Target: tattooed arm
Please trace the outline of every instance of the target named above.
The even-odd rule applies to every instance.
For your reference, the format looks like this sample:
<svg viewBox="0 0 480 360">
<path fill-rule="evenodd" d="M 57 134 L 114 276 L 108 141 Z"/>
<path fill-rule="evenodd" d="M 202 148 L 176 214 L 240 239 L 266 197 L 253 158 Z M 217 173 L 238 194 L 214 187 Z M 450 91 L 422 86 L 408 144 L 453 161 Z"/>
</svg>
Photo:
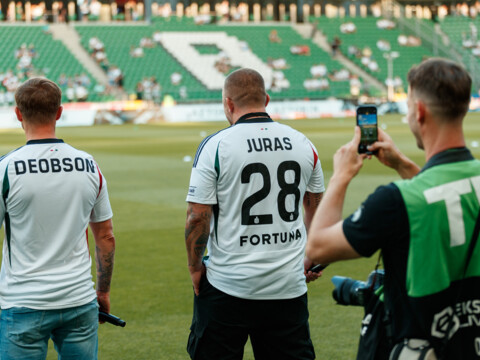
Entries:
<svg viewBox="0 0 480 360">
<path fill-rule="evenodd" d="M 314 214 L 323 196 L 323 193 L 315 193 L 305 192 L 303 203 L 304 209 L 305 209 L 304 220 L 307 231 L 308 232 Z"/>
<path fill-rule="evenodd" d="M 96 245 L 95 253 L 97 273 L 97 281 L 96 285 L 97 299 L 99 306 L 99 310 L 109 313 L 110 311 L 110 297 L 109 299 L 110 285 L 114 265 L 115 239 L 113 233 L 113 229 L 112 220 L 111 219 L 97 223 L 89 223 L 94 237 Z"/>
<path fill-rule="evenodd" d="M 212 207 L 213 206 L 188 202 L 187 215 L 185 231 L 185 239 L 188 261 L 188 266 L 194 289 L 196 295 L 198 295 L 200 290 L 200 282 L 205 273 L 205 268 L 202 262 L 203 255 L 204 255 L 210 232 L 210 223 L 212 212 Z"/>
</svg>

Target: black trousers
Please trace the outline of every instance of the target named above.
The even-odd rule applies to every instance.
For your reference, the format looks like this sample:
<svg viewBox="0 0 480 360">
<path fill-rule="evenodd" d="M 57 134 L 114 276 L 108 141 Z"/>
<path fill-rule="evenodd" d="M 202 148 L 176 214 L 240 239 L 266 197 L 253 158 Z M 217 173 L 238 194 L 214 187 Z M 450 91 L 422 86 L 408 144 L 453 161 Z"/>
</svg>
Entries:
<svg viewBox="0 0 480 360">
<path fill-rule="evenodd" d="M 307 293 L 295 299 L 267 300 L 251 300 L 234 297 L 224 293 L 213 287 L 205 277 L 201 285 L 200 295 L 194 297 L 194 310 L 191 331 L 188 341 L 187 349 L 192 359 L 197 360 L 219 360 L 242 359 L 245 345 L 249 335 L 252 344 L 255 360 L 270 360 L 274 359 L 289 360 L 308 360 L 315 359 L 315 354 L 309 331 Z"/>
</svg>

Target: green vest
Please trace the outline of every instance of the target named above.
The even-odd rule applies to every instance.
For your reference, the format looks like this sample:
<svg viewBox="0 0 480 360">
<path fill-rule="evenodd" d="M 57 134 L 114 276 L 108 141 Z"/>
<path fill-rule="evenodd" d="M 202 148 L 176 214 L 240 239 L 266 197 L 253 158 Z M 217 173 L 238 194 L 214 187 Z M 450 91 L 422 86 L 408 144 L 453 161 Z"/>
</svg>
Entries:
<svg viewBox="0 0 480 360">
<path fill-rule="evenodd" d="M 437 165 L 427 169 L 410 180 L 401 180 L 395 182 L 400 191 L 406 206 L 410 230 L 410 238 L 406 282 L 407 296 L 416 298 L 434 294 L 449 288 L 451 283 L 462 278 L 468 249 L 477 216 L 479 211 L 480 197 L 480 161 L 476 160 L 464 161 Z M 480 258 L 480 246 L 476 246 L 466 277 L 480 276 L 480 262 L 474 260 Z"/>
</svg>

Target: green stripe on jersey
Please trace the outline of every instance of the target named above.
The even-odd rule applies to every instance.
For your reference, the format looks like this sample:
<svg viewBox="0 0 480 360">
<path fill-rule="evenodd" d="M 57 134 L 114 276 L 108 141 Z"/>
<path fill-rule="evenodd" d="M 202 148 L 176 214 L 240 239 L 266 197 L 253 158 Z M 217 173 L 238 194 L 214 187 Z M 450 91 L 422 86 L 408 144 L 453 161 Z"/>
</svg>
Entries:
<svg viewBox="0 0 480 360">
<path fill-rule="evenodd" d="M 8 212 L 6 210 L 4 222 L 5 220 L 5 231 L 7 244 L 9 253 L 9 258 L 10 264 L 11 266 L 11 250 L 10 246 L 11 238 L 11 231 L 10 220 Z M 2 198 L 4 202 L 5 206 L 5 209 L 7 209 L 6 199 L 8 198 L 10 187 L 8 175 L 8 165 L 7 165 L 4 176 L 3 180 L 2 193 Z"/>
</svg>

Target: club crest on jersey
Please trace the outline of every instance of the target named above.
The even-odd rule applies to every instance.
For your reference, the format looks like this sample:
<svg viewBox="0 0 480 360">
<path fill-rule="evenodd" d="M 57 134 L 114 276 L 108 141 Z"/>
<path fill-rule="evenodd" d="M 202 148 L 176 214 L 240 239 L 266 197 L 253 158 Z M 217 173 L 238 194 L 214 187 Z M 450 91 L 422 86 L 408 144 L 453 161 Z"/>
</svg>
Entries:
<svg viewBox="0 0 480 360">
<path fill-rule="evenodd" d="M 292 150 L 292 146 L 290 138 L 286 137 L 280 138 L 275 137 L 273 138 L 256 138 L 247 139 L 248 153 L 250 153 L 254 151 L 258 152 L 267 151 L 277 151 Z"/>
</svg>

